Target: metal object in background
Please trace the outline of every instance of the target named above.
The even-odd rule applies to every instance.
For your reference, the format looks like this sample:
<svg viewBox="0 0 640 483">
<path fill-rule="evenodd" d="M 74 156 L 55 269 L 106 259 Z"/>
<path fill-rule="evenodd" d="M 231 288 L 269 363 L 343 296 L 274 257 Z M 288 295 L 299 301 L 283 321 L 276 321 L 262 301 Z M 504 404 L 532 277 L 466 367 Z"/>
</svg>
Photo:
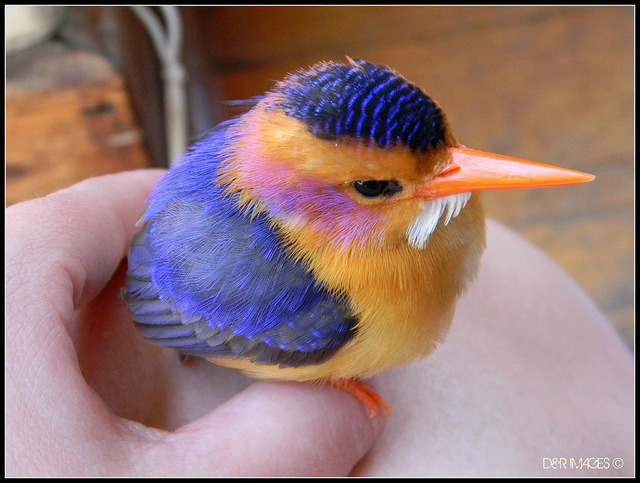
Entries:
<svg viewBox="0 0 640 483">
<path fill-rule="evenodd" d="M 133 6 L 132 9 L 148 31 L 161 64 L 164 82 L 165 128 L 167 143 L 167 156 L 171 164 L 186 151 L 188 144 L 187 99 L 186 88 L 186 71 L 181 59 L 183 40 L 183 30 L 182 21 L 178 7 L 172 6 L 160 6 L 159 10 L 164 18 L 164 27 L 154 12 L 150 7 Z"/>
</svg>

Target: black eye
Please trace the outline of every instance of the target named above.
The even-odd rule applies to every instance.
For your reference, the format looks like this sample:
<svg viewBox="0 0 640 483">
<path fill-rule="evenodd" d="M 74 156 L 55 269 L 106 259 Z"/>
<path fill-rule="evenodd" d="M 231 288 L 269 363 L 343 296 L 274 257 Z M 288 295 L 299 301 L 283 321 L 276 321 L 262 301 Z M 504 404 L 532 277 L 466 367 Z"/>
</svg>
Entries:
<svg viewBox="0 0 640 483">
<path fill-rule="evenodd" d="M 390 196 L 402 190 L 402 187 L 394 180 L 359 180 L 351 183 L 354 189 L 363 196 L 369 198 L 373 198 L 381 196 Z"/>
</svg>

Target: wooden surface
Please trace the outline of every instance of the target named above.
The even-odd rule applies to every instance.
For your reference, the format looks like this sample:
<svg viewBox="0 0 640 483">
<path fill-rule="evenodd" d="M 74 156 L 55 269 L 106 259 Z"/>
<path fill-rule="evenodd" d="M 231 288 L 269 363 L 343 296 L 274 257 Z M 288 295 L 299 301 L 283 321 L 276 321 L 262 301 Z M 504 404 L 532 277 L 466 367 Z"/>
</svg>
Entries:
<svg viewBox="0 0 640 483">
<path fill-rule="evenodd" d="M 435 98 L 445 110 L 459 140 L 468 146 L 594 173 L 597 180 L 586 185 L 549 189 L 495 192 L 484 195 L 488 213 L 527 237 L 565 268 L 588 292 L 616 326 L 630 346 L 634 346 L 634 7 L 424 7 L 183 7 L 190 57 L 199 59 L 199 70 L 192 78 L 202 79 L 212 99 L 245 99 L 262 93 L 288 72 L 321 60 L 341 60 L 346 55 L 392 66 Z M 10 127 L 11 122 L 36 108 L 26 100 L 18 110 L 7 101 L 8 202 L 17 182 L 45 186 L 37 195 L 51 189 L 50 178 L 70 183 L 75 177 L 91 175 L 85 169 L 117 168 L 122 159 L 107 142 L 89 143 L 112 154 L 106 156 L 64 155 L 70 143 L 44 143 L 44 133 L 35 123 L 28 130 Z M 95 119 L 82 113 L 102 102 L 81 103 L 83 97 L 63 91 L 57 99 L 48 99 L 32 117 L 61 115 L 65 106 L 78 105 L 51 134 L 51 139 L 68 139 L 72 134 L 87 140 L 96 135 Z M 202 118 L 216 118 L 231 116 L 232 111 L 221 111 L 219 103 L 196 103 Z M 104 124 L 108 132 L 118 132 L 116 118 L 131 128 L 128 118 L 117 118 L 125 98 L 109 102 L 116 107 Z M 102 87 L 112 85 L 115 92 L 123 92 L 117 80 Z"/>
<path fill-rule="evenodd" d="M 50 42 L 20 54 L 9 63 L 7 75 L 6 122 L 6 178 L 7 184 L 6 201 L 7 205 L 56 191 L 88 177 L 148 166 L 149 161 L 142 142 L 143 135 L 135 121 L 129 98 L 123 79 L 104 59 L 88 53 L 73 51 L 56 42 Z"/>
</svg>

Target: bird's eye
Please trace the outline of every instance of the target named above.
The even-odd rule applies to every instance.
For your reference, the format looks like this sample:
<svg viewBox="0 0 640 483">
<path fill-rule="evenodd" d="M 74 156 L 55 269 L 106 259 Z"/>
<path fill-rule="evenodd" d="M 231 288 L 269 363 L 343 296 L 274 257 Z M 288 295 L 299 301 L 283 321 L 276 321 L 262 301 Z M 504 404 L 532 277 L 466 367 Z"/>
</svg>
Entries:
<svg viewBox="0 0 640 483">
<path fill-rule="evenodd" d="M 394 180 L 359 180 L 351 183 L 354 189 L 361 195 L 368 198 L 373 198 L 381 196 L 390 196 L 402 190 L 402 187 Z"/>
</svg>

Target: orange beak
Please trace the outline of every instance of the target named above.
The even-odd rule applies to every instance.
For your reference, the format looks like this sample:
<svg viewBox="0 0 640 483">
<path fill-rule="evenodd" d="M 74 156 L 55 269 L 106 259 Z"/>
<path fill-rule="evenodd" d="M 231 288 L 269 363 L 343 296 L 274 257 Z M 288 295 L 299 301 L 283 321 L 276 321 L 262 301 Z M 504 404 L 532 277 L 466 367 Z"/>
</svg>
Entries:
<svg viewBox="0 0 640 483">
<path fill-rule="evenodd" d="M 414 195 L 426 200 L 430 200 L 465 192 L 487 190 L 530 188 L 560 186 L 589 182 L 594 179 L 594 175 L 511 157 L 474 150 L 460 145 L 450 149 L 452 160 L 436 176 L 421 187 Z"/>
</svg>

